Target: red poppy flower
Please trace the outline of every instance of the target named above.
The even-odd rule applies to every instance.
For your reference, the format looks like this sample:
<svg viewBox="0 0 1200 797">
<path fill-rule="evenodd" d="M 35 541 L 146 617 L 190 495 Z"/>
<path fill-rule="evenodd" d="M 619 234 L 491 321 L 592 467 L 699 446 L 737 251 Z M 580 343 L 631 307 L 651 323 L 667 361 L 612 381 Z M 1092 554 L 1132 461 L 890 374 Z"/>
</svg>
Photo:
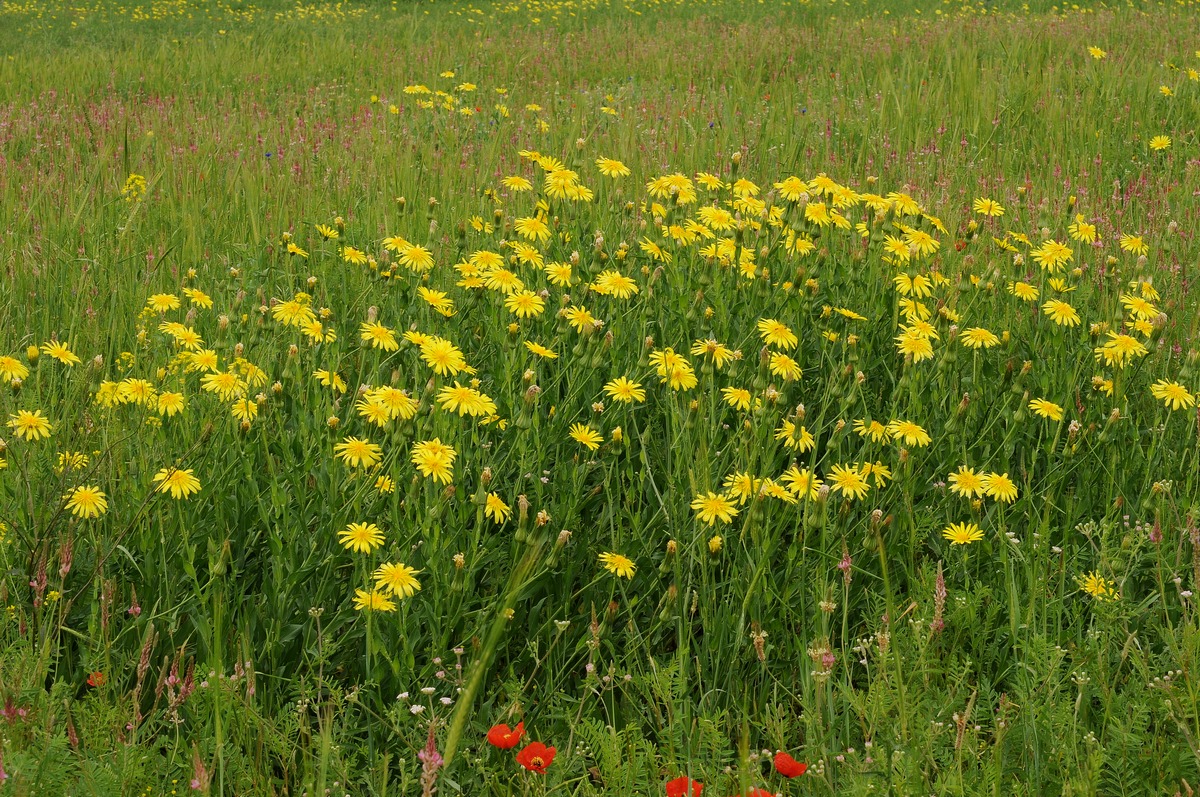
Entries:
<svg viewBox="0 0 1200 797">
<path fill-rule="evenodd" d="M 545 774 L 548 767 L 552 764 L 556 751 L 554 747 L 548 747 L 540 742 L 532 742 L 521 750 L 516 756 L 516 761 L 527 770 L 540 774 Z"/>
<path fill-rule="evenodd" d="M 779 797 L 778 795 L 761 788 L 753 788 L 740 797 Z"/>
<path fill-rule="evenodd" d="M 777 752 L 774 758 L 774 766 L 777 772 L 787 778 L 794 778 L 805 774 L 807 768 L 807 764 L 796 761 L 792 756 L 785 752 Z"/>
<path fill-rule="evenodd" d="M 99 671 L 94 671 L 89 676 L 87 680 L 87 685 L 93 687 L 99 687 L 104 685 L 106 681 L 105 675 Z"/>
<path fill-rule="evenodd" d="M 669 781 L 665 785 L 667 797 L 699 797 L 704 787 L 702 783 L 682 776 Z"/>
<path fill-rule="evenodd" d="M 495 747 L 506 750 L 515 747 L 520 741 L 524 733 L 524 729 L 523 722 L 519 722 L 515 728 L 511 728 L 506 724 L 498 724 L 493 726 L 487 733 L 487 741 Z"/>
</svg>

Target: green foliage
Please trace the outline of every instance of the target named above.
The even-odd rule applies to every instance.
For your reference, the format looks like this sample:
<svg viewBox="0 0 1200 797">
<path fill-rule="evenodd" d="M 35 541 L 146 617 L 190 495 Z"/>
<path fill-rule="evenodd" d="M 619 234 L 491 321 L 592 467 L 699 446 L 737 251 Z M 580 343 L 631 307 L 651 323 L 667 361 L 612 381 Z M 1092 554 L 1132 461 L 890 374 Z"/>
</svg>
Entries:
<svg viewBox="0 0 1200 797">
<path fill-rule="evenodd" d="M 703 780 L 708 792 L 1159 795 L 1200 782 L 1198 446 L 1195 408 L 1169 409 L 1150 387 L 1165 379 L 1197 392 L 1196 116 L 1200 111 L 1193 5 L 1062 10 L 1049 4 L 636 2 L 257 5 L 139 2 L 78 7 L 38 1 L 0 6 L 1 352 L 30 373 L 0 385 L 0 417 L 40 408 L 54 426 L 48 440 L 26 440 L 5 426 L 0 507 L 0 794 L 415 795 L 430 726 L 447 761 L 440 792 L 659 795 L 672 777 Z M 923 212 L 844 206 L 850 229 L 822 225 L 807 210 L 835 194 L 806 183 L 804 201 L 783 199 L 778 181 L 824 175 L 855 192 L 904 192 Z M 462 262 L 492 250 L 547 302 L 543 314 L 519 319 L 496 291 L 468 287 Z M 194 328 L 257 411 L 243 423 L 202 381 L 163 320 Z M 559 748 L 546 776 L 529 774 L 484 740 L 489 726 L 524 721 L 526 736 Z M 354 608 L 384 561 L 413 565 L 421 588 L 388 611 Z M 833 483 L 833 466 L 878 464 L 863 498 L 779 486 L 793 464 Z M 378 429 L 357 411 L 360 385 L 406 388 L 417 410 Z M 961 465 L 1013 478 L 1016 501 L 959 497 L 946 482 Z M 539 256 L 573 266 L 567 285 L 513 259 L 522 221 L 543 216 Z M 736 210 L 723 255 L 685 237 L 699 204 Z M 549 194 L 529 149 L 561 160 L 595 196 L 582 203 Z M 445 336 L 461 349 L 472 373 L 435 374 L 408 331 Z M 412 463 L 413 444 L 436 438 L 458 452 L 447 484 L 422 475 Z M 721 177 L 694 205 L 644 187 L 665 174 Z M 474 379 L 496 407 L 474 418 L 446 409 L 439 391 Z M 929 361 L 905 360 L 894 339 L 925 312 L 936 335 Z M 668 346 L 691 362 L 697 387 L 674 391 L 651 363 Z M 336 534 L 354 522 L 378 523 L 385 542 L 371 554 L 346 551 Z M 200 492 L 177 501 L 157 490 L 156 474 L 177 466 L 195 471 Z M 691 501 L 724 490 L 739 512 L 730 523 L 699 521 Z M 348 436 L 380 445 L 378 467 L 354 468 L 333 453 Z M 930 442 L 857 433 L 855 421 L 915 422 Z M 1147 345 L 1125 367 L 1096 352 L 1112 330 Z M 73 515 L 66 497 L 91 484 L 108 496 L 99 517 Z M 137 380 L 186 398 L 178 416 L 134 397 Z M 1072 247 L 1067 268 L 1042 270 L 1033 254 L 1047 237 Z M 756 324 L 773 317 L 799 336 L 795 350 L 766 344 Z M 391 235 L 430 250 L 432 268 L 403 268 Z M 786 783 L 769 762 L 782 749 L 811 765 L 803 779 Z M 621 374 L 641 383 L 647 399 L 622 405 L 603 390 Z M 319 340 L 278 318 L 289 299 L 312 314 Z M 630 278 L 638 293 L 624 298 L 595 290 L 606 269 Z M 1083 324 L 1060 328 L 1041 307 L 1050 298 L 1071 303 Z M 380 321 L 398 338 L 394 352 L 361 340 L 363 323 Z M 938 251 L 902 257 L 884 243 L 930 235 Z M 941 534 L 950 523 L 977 523 L 983 539 L 958 547 Z M 585 305 L 604 326 L 578 331 L 558 311 Z M 1070 234 L 1077 213 L 1098 227 L 1099 246 Z M 630 557 L 630 579 L 604 569 L 602 552 Z M 771 371 L 771 353 L 795 358 L 799 380 Z M 972 326 L 996 333 L 994 348 L 963 345 Z M 65 366 L 43 344 L 67 342 L 82 362 Z M 761 208 L 729 186 L 739 176 L 759 186 Z M 1029 401 L 1043 398 L 1061 407 L 1062 419 L 1039 418 Z M 570 436 L 576 423 L 601 435 L 594 452 Z M 597 173 L 601 156 L 627 164 L 625 179 Z M 725 386 L 750 391 L 744 411 L 722 399 Z M 455 312 L 439 314 L 426 289 L 444 290 Z M 981 196 L 1005 206 L 999 218 L 972 209 Z M 740 354 L 718 367 L 704 340 Z M 1041 291 L 1033 303 L 1009 293 L 1016 280 Z M 346 379 L 344 394 L 313 376 L 320 369 Z M 895 276 L 932 281 L 901 296 Z M 160 312 L 146 304 L 157 293 L 183 303 Z M 489 494 L 508 504 L 511 518 L 490 516 Z M 533 182 L 527 193 L 501 183 L 516 174 Z M 1127 298 L 1144 299 L 1155 311 L 1140 319 Z M 1141 235 L 1145 257 L 1118 241 Z M 527 340 L 560 355 L 541 360 Z"/>
</svg>

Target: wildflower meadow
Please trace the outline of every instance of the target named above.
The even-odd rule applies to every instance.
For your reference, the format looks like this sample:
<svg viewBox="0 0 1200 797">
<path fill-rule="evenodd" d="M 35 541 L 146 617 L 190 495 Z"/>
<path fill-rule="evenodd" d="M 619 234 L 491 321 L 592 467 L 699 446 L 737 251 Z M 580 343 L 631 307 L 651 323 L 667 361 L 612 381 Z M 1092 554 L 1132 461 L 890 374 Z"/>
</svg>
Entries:
<svg viewBox="0 0 1200 797">
<path fill-rule="evenodd" d="M 1188 795 L 1200 787 L 1200 306 L 1200 8 L 1194 0 L 1066 4 L 1031 0 L 480 0 L 231 0 L 12 0 L 0 15 L 0 796 L 380 797 L 411 795 Z"/>
</svg>

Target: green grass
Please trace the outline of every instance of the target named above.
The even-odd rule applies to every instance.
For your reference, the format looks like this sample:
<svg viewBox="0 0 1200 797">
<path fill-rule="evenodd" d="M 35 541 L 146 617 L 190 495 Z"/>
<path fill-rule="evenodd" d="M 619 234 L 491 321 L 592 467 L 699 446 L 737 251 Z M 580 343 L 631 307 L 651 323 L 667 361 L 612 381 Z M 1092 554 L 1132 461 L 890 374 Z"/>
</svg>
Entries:
<svg viewBox="0 0 1200 797">
<path fill-rule="evenodd" d="M 251 4 L 0 5 L 0 350 L 29 371 L 0 390 L 0 417 L 40 409 L 54 426 L 49 439 L 25 440 L 6 426 L 0 485 L 0 794 L 398 795 L 422 792 L 420 751 L 433 731 L 440 793 L 656 794 L 684 774 L 722 797 L 759 787 L 788 794 L 1187 794 L 1200 777 L 1200 628 L 1193 594 L 1200 579 L 1200 418 L 1190 404 L 1173 411 L 1150 388 L 1166 379 L 1196 394 L 1200 81 L 1193 3 L 1064 9 L 1050 4 L 714 3 Z M 824 226 L 774 183 L 824 174 L 859 193 L 910 195 L 925 214 L 859 204 L 844 210 L 850 229 Z M 242 423 L 184 356 L 162 321 L 193 327 L 258 412 Z M 464 265 L 477 251 L 499 252 L 546 309 L 521 320 Z M 421 588 L 388 611 L 356 610 L 354 599 L 385 561 L 416 567 Z M 484 740 L 493 723 L 517 724 L 559 752 L 543 777 Z M 793 465 L 832 483 L 840 467 L 878 464 L 865 495 L 776 489 Z M 408 390 L 417 412 L 376 427 L 357 411 L 360 385 Z M 690 505 L 737 473 L 754 486 L 730 522 L 703 523 Z M 1015 501 L 956 496 L 948 477 L 962 466 L 1011 477 Z M 542 259 L 573 266 L 569 285 L 511 257 L 543 199 Z M 585 202 L 546 195 L 545 170 L 520 150 L 557 158 L 595 194 Z M 437 375 L 406 330 L 452 340 L 474 372 Z M 437 439 L 456 449 L 448 484 L 421 475 L 410 459 L 415 443 Z M 443 408 L 439 391 L 474 379 L 495 408 L 474 418 Z M 690 205 L 647 190 L 660 175 L 721 176 Z M 700 206 L 716 204 L 740 216 L 710 240 L 681 241 Z M 316 343 L 274 310 L 298 294 L 333 338 Z M 914 362 L 897 352 L 896 335 L 928 315 L 931 357 Z M 697 384 L 674 390 L 654 369 L 666 346 L 688 359 Z M 370 554 L 344 549 L 337 534 L 354 522 L 377 523 L 384 543 Z M 913 421 L 930 442 L 859 435 L 855 422 Z M 202 489 L 179 501 L 156 490 L 156 473 L 191 468 Z M 379 445 L 378 467 L 351 467 L 334 453 L 348 436 Z M 108 503 L 98 518 L 75 517 L 66 499 L 79 486 L 99 487 Z M 432 269 L 406 268 L 384 242 L 392 235 L 430 251 Z M 1095 352 L 1120 331 L 1146 346 L 1122 366 Z M 929 233 L 938 250 L 895 263 L 885 244 Z M 183 394 L 187 406 L 172 417 L 133 396 L 138 387 Z M 795 349 L 764 345 L 758 321 L 776 318 L 798 336 Z M 590 289 L 606 269 L 632 278 L 638 293 L 622 298 Z M 1050 271 L 1033 259 L 1046 238 L 1069 244 L 1071 262 Z M 646 399 L 622 405 L 603 386 L 623 374 L 642 385 Z M 805 776 L 788 782 L 770 767 L 776 749 L 810 764 Z M 396 350 L 374 349 L 359 337 L 368 320 L 395 331 Z M 710 337 L 741 355 L 721 368 L 691 346 Z M 952 523 L 977 523 L 983 539 L 955 547 L 941 533 Z M 1082 323 L 1062 328 L 1042 308 L 1049 299 L 1070 303 Z M 584 305 L 604 326 L 581 333 L 559 311 Z M 69 343 L 78 365 L 26 352 L 54 340 Z M 907 304 L 892 278 L 901 273 L 931 281 Z M 627 579 L 603 568 L 604 552 L 628 556 L 637 570 Z M 763 206 L 734 201 L 737 178 L 756 183 Z M 1098 228 L 1096 246 L 1071 237 L 1076 213 Z M 440 315 L 418 289 L 445 291 L 455 312 Z M 771 371 L 772 352 L 795 359 L 799 380 Z M 787 447 L 786 423 L 812 433 L 812 446 Z M 994 332 L 994 348 L 964 346 L 971 328 Z M 1088 573 L 1112 587 L 1107 600 L 1080 590 Z M 570 436 L 576 423 L 601 435 L 594 452 Z M 622 160 L 630 176 L 602 177 L 599 157 Z M 512 510 L 500 523 L 485 513 L 491 493 Z M 725 387 L 750 391 L 749 409 L 730 407 Z M 999 219 L 972 210 L 982 196 L 1004 205 Z M 337 371 L 346 392 L 320 384 L 315 370 Z M 1035 398 L 1059 405 L 1061 420 L 1038 417 Z M 161 314 L 146 305 L 158 293 L 182 302 Z M 1031 303 L 1009 291 L 1020 280 L 1041 291 Z M 1141 235 L 1146 255 L 1121 249 L 1121 236 Z M 516 174 L 532 182 L 527 193 L 501 183 Z M 795 237 L 812 239 L 811 254 L 790 252 Z"/>
</svg>

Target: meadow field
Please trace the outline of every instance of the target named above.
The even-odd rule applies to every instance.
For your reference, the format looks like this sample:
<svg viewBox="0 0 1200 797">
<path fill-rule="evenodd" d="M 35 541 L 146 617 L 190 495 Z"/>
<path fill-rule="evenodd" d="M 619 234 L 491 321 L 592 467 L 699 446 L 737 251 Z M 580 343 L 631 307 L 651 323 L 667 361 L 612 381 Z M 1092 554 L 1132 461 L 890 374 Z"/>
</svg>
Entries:
<svg viewBox="0 0 1200 797">
<path fill-rule="evenodd" d="M 1187 795 L 1200 787 L 1200 305 L 1200 6 L 1194 1 L 1096 3 L 819 0 L 532 0 L 308 3 L 285 0 L 0 0 L 0 795 L 384 797 L 410 795 Z"/>
</svg>

